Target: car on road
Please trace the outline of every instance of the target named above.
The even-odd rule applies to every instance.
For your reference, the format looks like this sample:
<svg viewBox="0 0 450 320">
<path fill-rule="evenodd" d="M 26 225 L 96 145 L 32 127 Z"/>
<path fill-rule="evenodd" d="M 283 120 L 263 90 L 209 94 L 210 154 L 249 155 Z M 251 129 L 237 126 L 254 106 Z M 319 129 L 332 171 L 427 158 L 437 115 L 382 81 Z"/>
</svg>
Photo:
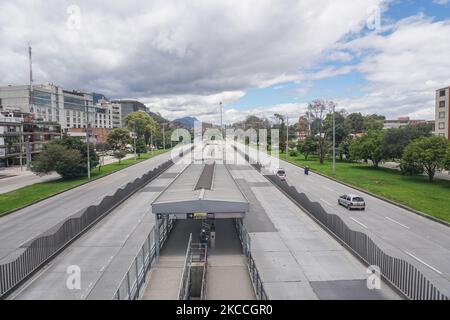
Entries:
<svg viewBox="0 0 450 320">
<path fill-rule="evenodd" d="M 364 200 L 361 196 L 349 194 L 350 195 L 344 195 L 340 196 L 338 200 L 338 204 L 343 206 L 347 208 L 349 210 L 354 209 L 365 210 L 366 205 Z"/>
<path fill-rule="evenodd" d="M 286 179 L 286 173 L 284 169 L 283 168 L 279 168 L 277 169 L 276 169 L 274 173 L 275 173 L 275 174 L 280 180 L 285 181 Z"/>
</svg>

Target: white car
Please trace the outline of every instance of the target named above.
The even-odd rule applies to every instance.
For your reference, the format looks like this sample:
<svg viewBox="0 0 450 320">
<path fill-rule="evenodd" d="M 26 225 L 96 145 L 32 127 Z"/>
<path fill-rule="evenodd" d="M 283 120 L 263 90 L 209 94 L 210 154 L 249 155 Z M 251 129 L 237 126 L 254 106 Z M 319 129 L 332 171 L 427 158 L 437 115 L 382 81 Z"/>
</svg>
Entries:
<svg viewBox="0 0 450 320">
<path fill-rule="evenodd" d="M 360 196 L 356 195 L 349 194 L 351 195 L 344 195 L 340 196 L 338 200 L 338 204 L 343 206 L 347 208 L 349 210 L 354 209 L 365 210 L 365 203 L 364 199 Z"/>
<path fill-rule="evenodd" d="M 283 168 L 279 168 L 275 170 L 274 171 L 275 174 L 280 180 L 285 181 L 286 179 L 286 173 L 284 169 Z"/>
</svg>

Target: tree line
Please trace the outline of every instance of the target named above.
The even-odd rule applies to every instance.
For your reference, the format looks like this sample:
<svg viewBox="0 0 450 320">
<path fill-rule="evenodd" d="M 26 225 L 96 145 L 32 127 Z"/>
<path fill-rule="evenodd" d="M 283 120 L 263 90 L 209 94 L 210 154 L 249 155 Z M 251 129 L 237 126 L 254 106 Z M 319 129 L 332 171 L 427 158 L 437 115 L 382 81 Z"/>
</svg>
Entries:
<svg viewBox="0 0 450 320">
<path fill-rule="evenodd" d="M 244 121 L 233 124 L 233 126 L 245 129 L 252 128 L 280 129 L 280 149 L 283 153 L 288 142 L 291 156 L 302 154 L 306 161 L 311 154 L 317 155 L 320 165 L 324 163 L 325 158 L 332 153 L 333 141 L 333 113 L 335 122 L 335 137 L 336 155 L 340 160 L 353 161 L 361 161 L 369 163 L 377 169 L 382 162 L 391 161 L 399 163 L 401 172 L 406 175 L 421 174 L 425 173 L 431 182 L 437 171 L 444 169 L 450 170 L 450 144 L 447 139 L 433 135 L 431 126 L 427 123 L 421 123 L 398 128 L 384 129 L 385 116 L 376 114 L 364 115 L 358 112 L 348 113 L 343 109 L 336 111 L 336 105 L 333 101 L 325 100 L 315 100 L 309 103 L 305 115 L 298 122 L 288 127 L 290 141 L 286 141 L 286 127 L 285 118 L 279 114 L 275 114 L 272 122 L 251 115 Z M 299 131 L 305 134 L 301 141 L 295 142 Z"/>
</svg>

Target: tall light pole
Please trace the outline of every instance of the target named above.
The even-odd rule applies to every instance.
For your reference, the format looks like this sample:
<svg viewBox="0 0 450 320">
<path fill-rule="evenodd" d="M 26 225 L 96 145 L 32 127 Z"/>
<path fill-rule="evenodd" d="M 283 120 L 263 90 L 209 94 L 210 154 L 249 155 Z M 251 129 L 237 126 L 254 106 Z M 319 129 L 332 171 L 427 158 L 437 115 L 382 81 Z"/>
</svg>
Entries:
<svg viewBox="0 0 450 320">
<path fill-rule="evenodd" d="M 332 110 L 333 114 L 332 113 L 333 127 L 333 160 L 332 171 L 334 175 L 336 172 L 336 160 L 335 135 L 335 105 L 333 102 L 333 106 Z"/>
<path fill-rule="evenodd" d="M 286 115 L 286 144 L 285 149 L 286 155 L 286 159 L 288 159 L 288 150 L 289 134 L 289 124 L 288 115 Z"/>
<path fill-rule="evenodd" d="M 220 107 L 220 126 L 222 132 L 223 129 L 223 106 L 222 102 L 219 103 Z"/>
<path fill-rule="evenodd" d="M 92 179 L 91 178 L 90 161 L 90 157 L 89 132 L 89 107 L 87 103 L 86 104 L 86 136 L 87 154 L 87 166 L 88 180 Z"/>
<path fill-rule="evenodd" d="M 166 149 L 165 142 L 165 127 L 166 123 L 162 123 L 163 135 L 163 147 L 164 151 Z"/>
<path fill-rule="evenodd" d="M 134 131 L 133 134 L 134 148 L 133 146 L 134 150 L 134 158 L 135 162 L 137 160 L 136 147 L 136 135 L 137 137 L 136 128 L 136 123 L 134 123 L 133 130 Z"/>
</svg>

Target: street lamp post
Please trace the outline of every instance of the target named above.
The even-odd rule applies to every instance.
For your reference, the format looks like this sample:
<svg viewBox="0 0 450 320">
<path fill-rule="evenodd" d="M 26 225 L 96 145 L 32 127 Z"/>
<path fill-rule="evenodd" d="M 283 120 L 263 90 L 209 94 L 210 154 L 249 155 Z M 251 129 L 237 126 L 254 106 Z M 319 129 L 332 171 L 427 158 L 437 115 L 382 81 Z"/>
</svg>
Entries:
<svg viewBox="0 0 450 320">
<path fill-rule="evenodd" d="M 165 134 L 165 125 L 166 125 L 164 122 L 163 127 L 163 147 L 164 151 L 166 149 Z"/>
<path fill-rule="evenodd" d="M 86 103 L 86 136 L 87 154 L 87 168 L 88 180 L 92 179 L 91 178 L 90 161 L 90 156 L 89 135 L 89 107 Z"/>
<path fill-rule="evenodd" d="M 134 148 L 133 146 L 134 152 L 134 158 L 135 162 L 137 160 L 136 147 L 136 135 L 137 137 L 136 128 L 136 124 L 134 124 L 134 130 L 133 134 Z"/>
<path fill-rule="evenodd" d="M 25 149 L 26 147 L 26 160 L 27 170 L 30 170 L 31 168 L 31 159 L 30 142 L 30 135 L 27 135 L 27 139 Z"/>
<path fill-rule="evenodd" d="M 335 135 L 335 106 L 333 103 L 333 110 L 332 108 L 333 115 L 332 113 L 333 127 L 333 160 L 332 171 L 334 175 L 336 172 L 336 160 Z"/>
<path fill-rule="evenodd" d="M 289 124 L 288 115 L 286 115 L 286 144 L 285 149 L 286 155 L 286 159 L 288 159 L 288 151 L 289 135 Z"/>
</svg>

